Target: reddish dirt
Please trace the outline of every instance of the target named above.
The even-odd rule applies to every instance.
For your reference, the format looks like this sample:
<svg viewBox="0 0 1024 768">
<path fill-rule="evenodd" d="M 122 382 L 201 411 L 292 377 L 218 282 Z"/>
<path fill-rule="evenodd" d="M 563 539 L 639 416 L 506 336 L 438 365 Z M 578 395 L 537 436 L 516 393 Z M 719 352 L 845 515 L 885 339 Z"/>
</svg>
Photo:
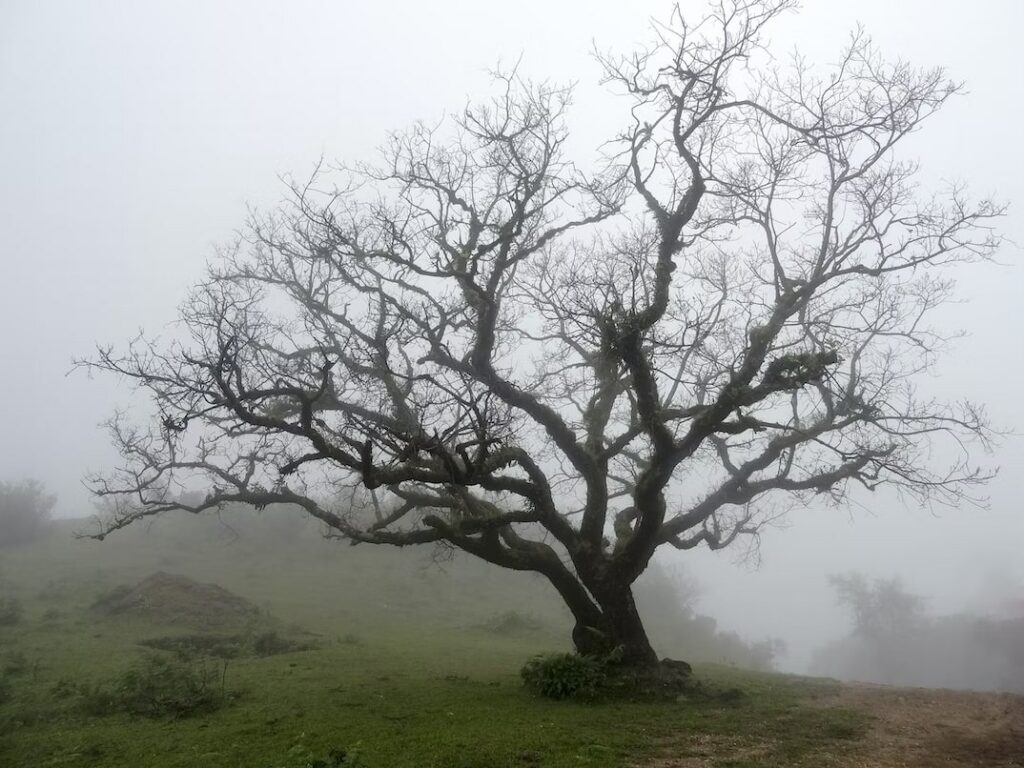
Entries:
<svg viewBox="0 0 1024 768">
<path fill-rule="evenodd" d="M 866 735 L 855 741 L 840 743 L 799 760 L 798 765 L 826 768 L 1024 768 L 1024 697 L 1002 694 L 980 693 L 924 689 L 908 689 L 862 684 L 842 685 L 836 695 L 817 700 L 809 706 L 836 707 L 868 713 L 872 719 Z M 645 764 L 644 768 L 708 768 L 730 765 L 784 765 L 774 756 L 771 742 L 703 734 L 666 746 L 662 757 Z"/>
<path fill-rule="evenodd" d="M 857 684 L 843 686 L 837 698 L 822 703 L 827 706 L 840 706 L 868 712 L 875 718 L 868 733 L 856 748 L 856 753 L 838 763 L 846 768 L 957 768 L 961 767 L 994 768 L 1024 768 L 1024 698 L 1011 695 L 923 689 L 905 689 Z"/>
</svg>

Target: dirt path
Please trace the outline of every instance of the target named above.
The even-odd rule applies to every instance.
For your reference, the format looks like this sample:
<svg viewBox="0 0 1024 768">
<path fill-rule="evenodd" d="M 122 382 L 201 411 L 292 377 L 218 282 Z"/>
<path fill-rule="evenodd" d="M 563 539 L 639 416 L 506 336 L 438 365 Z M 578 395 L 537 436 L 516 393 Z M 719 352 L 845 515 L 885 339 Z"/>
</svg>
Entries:
<svg viewBox="0 0 1024 768">
<path fill-rule="evenodd" d="M 810 706 L 833 707 L 869 713 L 872 718 L 867 732 L 862 738 L 802 757 L 794 765 L 821 768 L 1024 768 L 1024 697 L 1002 694 L 971 693 L 943 690 L 897 688 L 863 684 L 844 684 L 835 695 L 818 700 Z M 716 737 L 704 734 L 666 747 L 663 756 L 647 764 L 643 768 L 712 768 L 732 765 L 755 766 L 788 766 L 792 764 L 781 759 L 772 742 L 743 738 Z"/>
<path fill-rule="evenodd" d="M 921 689 L 908 689 L 856 684 L 844 685 L 837 697 L 821 703 L 826 706 L 838 706 L 869 712 L 875 718 L 867 735 L 856 747 L 856 754 L 843 759 L 837 764 L 847 768 L 974 768 L 1024 768 L 1024 698 L 1018 696 Z"/>
</svg>

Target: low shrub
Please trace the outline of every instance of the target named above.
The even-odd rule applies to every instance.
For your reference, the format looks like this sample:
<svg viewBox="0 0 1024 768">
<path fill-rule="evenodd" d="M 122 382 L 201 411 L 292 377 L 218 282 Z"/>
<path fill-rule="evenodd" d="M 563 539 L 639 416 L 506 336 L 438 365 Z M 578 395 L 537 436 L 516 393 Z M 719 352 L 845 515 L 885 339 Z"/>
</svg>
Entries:
<svg viewBox="0 0 1024 768">
<path fill-rule="evenodd" d="M 190 664 L 153 655 L 148 657 L 138 666 L 130 670 L 113 684 L 80 686 L 83 706 L 87 713 L 94 715 L 104 715 L 122 712 L 147 718 L 180 718 L 211 712 L 223 706 L 228 699 L 224 687 L 227 662 L 219 664 L 204 660 Z"/>
<path fill-rule="evenodd" d="M 607 680 L 606 663 L 602 660 L 570 653 L 537 656 L 527 662 L 521 670 L 521 676 L 527 688 L 536 694 L 544 697 L 558 700 L 567 699 L 593 699 Z"/>
</svg>

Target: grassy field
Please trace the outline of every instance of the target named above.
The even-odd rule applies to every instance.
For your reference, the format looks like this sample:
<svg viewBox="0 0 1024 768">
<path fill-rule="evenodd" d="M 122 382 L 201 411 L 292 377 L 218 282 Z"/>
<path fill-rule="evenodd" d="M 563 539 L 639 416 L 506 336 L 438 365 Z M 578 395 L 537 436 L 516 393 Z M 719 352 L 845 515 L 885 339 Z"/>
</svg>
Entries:
<svg viewBox="0 0 1024 768">
<path fill-rule="evenodd" d="M 856 751 L 871 719 L 856 708 L 822 705 L 838 693 L 838 683 L 750 672 L 712 664 L 698 665 L 697 673 L 710 696 L 697 695 L 669 703 L 568 703 L 535 699 L 521 685 L 517 670 L 532 654 L 566 649 L 564 615 L 535 582 L 463 562 L 434 565 L 422 558 L 322 542 L 310 535 L 282 536 L 275 527 L 237 538 L 231 528 L 208 522 L 194 526 L 176 523 L 132 531 L 103 543 L 72 540 L 66 529 L 29 548 L 0 554 L 0 592 L 25 607 L 19 622 L 0 628 L 0 764 L 7 766 L 232 766 L 254 768 L 354 765 L 376 768 L 484 768 L 508 766 L 639 766 L 672 757 L 671 765 L 766 766 L 821 766 Z M 269 656 L 190 660 L 187 665 L 211 670 L 220 709 L 188 717 L 148 717 L 96 710 L 90 691 L 118 692 L 129 670 L 142 668 L 153 655 L 172 656 L 140 645 L 140 641 L 185 631 L 154 617 L 106 616 L 91 607 L 98 596 L 120 584 L 130 584 L 155 571 L 171 571 L 222 585 L 278 616 L 277 626 L 312 642 L 316 648 Z M 494 630 L 494 617 L 511 612 L 531 619 L 522 631 Z M 736 688 L 742 695 L 716 695 Z"/>
</svg>

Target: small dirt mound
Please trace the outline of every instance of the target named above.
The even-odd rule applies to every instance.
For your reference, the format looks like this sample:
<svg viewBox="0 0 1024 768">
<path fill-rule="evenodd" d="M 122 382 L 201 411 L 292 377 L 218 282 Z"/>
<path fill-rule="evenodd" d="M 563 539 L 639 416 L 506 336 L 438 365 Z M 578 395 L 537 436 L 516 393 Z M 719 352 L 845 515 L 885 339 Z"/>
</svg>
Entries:
<svg viewBox="0 0 1024 768">
<path fill-rule="evenodd" d="M 119 587 L 100 597 L 93 607 L 106 616 L 132 616 L 143 617 L 159 623 L 205 631 L 238 629 L 252 625 L 261 619 L 262 614 L 259 608 L 247 600 L 217 585 L 200 583 L 181 575 L 158 572 L 144 579 L 136 585 Z"/>
</svg>

